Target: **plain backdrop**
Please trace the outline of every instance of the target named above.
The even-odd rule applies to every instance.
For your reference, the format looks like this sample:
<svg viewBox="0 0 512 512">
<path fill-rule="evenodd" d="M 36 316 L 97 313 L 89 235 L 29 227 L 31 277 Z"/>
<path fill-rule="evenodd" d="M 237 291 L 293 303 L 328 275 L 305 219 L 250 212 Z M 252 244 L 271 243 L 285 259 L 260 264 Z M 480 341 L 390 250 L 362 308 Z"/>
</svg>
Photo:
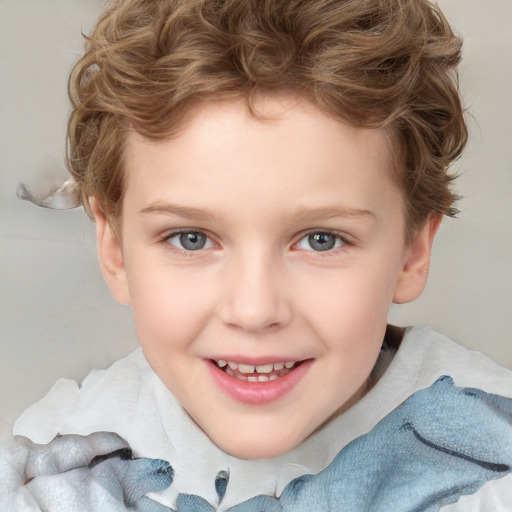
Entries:
<svg viewBox="0 0 512 512">
<path fill-rule="evenodd" d="M 94 243 L 94 227 L 81 208 L 68 211 L 44 210 L 16 198 L 16 187 L 22 181 L 36 190 L 63 182 L 67 177 L 63 164 L 65 129 L 69 108 L 66 91 L 67 75 L 82 49 L 82 31 L 89 32 L 104 2 L 99 0 L 0 0 L 0 411 L 4 430 L 27 405 L 40 398 L 60 376 L 80 380 L 93 368 L 105 367 L 137 346 L 130 309 L 114 302 L 101 278 Z M 462 173 L 456 188 L 463 197 L 459 220 L 445 219 L 434 247 L 430 280 L 424 295 L 412 305 L 392 306 L 391 319 L 394 323 L 430 325 L 468 347 L 485 352 L 501 364 L 512 368 L 512 57 L 512 0 L 439 0 L 439 4 L 457 32 L 464 34 L 465 46 L 461 74 L 461 86 L 469 113 L 470 143 L 464 156 L 454 167 Z"/>
</svg>

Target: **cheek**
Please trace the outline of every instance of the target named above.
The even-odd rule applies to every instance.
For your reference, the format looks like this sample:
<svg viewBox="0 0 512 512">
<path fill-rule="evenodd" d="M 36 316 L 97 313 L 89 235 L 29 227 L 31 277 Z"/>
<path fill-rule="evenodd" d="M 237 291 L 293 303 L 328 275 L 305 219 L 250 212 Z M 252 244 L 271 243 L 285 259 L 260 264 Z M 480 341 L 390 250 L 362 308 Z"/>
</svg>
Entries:
<svg viewBox="0 0 512 512">
<path fill-rule="evenodd" d="M 381 333 L 386 324 L 389 308 L 393 294 L 394 286 L 394 280 L 383 273 L 373 271 L 367 267 L 357 272 L 340 270 L 336 275 L 331 274 L 328 278 L 321 282 L 313 280 L 308 283 L 304 283 L 302 295 L 305 299 L 303 309 L 318 329 L 325 334 L 321 338 L 356 340 Z"/>
<path fill-rule="evenodd" d="M 199 284 L 185 277 L 178 271 L 171 272 L 166 268 L 140 272 L 130 280 L 130 288 L 132 300 L 132 306 L 137 333 L 142 346 L 151 346 L 163 351 L 191 341 L 203 327 L 211 313 L 214 302 L 211 289 L 203 283 L 201 287 L 201 293 L 197 293 Z"/>
</svg>

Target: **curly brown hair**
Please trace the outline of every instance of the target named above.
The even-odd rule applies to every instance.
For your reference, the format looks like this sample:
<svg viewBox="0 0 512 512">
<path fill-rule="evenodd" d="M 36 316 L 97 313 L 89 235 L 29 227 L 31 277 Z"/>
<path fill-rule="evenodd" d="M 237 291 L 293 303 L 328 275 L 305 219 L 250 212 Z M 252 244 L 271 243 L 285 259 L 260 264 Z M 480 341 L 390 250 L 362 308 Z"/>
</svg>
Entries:
<svg viewBox="0 0 512 512">
<path fill-rule="evenodd" d="M 461 39 L 455 36 L 441 11 L 427 0 L 113 0 L 100 18 L 92 34 L 86 38 L 85 53 L 75 66 L 70 77 L 69 88 L 73 109 L 68 126 L 68 166 L 78 184 L 84 206 L 91 216 L 89 197 L 95 197 L 110 220 L 120 218 L 124 186 L 123 157 L 127 132 L 132 129 L 149 138 L 158 140 L 172 136 L 183 126 L 194 105 L 201 102 L 245 98 L 252 113 L 257 116 L 254 101 L 259 94 L 288 93 L 300 95 L 334 118 L 356 126 L 388 129 L 391 135 L 396 177 L 404 191 L 408 239 L 430 214 L 454 215 L 456 197 L 450 187 L 453 177 L 448 171 L 449 164 L 460 155 L 467 139 L 456 69 L 461 57 Z"/>
</svg>

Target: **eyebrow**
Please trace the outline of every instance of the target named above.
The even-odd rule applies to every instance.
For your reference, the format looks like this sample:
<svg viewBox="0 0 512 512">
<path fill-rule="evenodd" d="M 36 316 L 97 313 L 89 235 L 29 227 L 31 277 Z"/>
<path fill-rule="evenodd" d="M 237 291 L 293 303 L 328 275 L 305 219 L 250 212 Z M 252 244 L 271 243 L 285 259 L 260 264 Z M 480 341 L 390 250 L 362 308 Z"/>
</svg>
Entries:
<svg viewBox="0 0 512 512">
<path fill-rule="evenodd" d="M 370 210 L 344 206 L 326 207 L 308 207 L 302 206 L 293 212 L 285 215 L 287 219 L 301 220 L 305 219 L 310 220 L 326 220 L 339 217 L 344 218 L 367 219 L 372 220 L 376 219 L 375 214 Z M 157 202 L 141 209 L 139 213 L 146 214 L 153 214 L 170 215 L 197 221 L 212 220 L 216 218 L 215 214 L 208 210 L 171 203 Z"/>
<path fill-rule="evenodd" d="M 376 219 L 375 215 L 371 210 L 344 206 L 327 207 L 301 207 L 290 216 L 297 219 L 326 220 L 339 217 L 344 218 Z"/>
<path fill-rule="evenodd" d="M 215 216 L 211 212 L 202 209 L 169 203 L 162 203 L 158 202 L 141 209 L 139 213 L 148 214 L 159 214 L 177 216 L 183 218 L 200 221 L 205 220 L 212 220 Z"/>
</svg>

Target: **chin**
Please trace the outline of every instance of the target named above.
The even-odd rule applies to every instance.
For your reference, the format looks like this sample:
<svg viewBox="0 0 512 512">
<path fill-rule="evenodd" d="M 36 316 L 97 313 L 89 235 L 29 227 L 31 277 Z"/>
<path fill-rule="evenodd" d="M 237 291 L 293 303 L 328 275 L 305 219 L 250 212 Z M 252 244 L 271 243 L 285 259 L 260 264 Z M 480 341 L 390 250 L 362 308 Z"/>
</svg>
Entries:
<svg viewBox="0 0 512 512">
<path fill-rule="evenodd" d="M 227 440 L 222 440 L 223 442 L 219 442 L 213 440 L 218 447 L 228 454 L 237 458 L 245 460 L 251 460 L 272 459 L 283 455 L 291 451 L 300 444 L 300 440 L 295 443 L 290 443 L 289 439 L 270 440 L 260 436 L 259 438 L 249 440 L 245 439 Z"/>
</svg>

